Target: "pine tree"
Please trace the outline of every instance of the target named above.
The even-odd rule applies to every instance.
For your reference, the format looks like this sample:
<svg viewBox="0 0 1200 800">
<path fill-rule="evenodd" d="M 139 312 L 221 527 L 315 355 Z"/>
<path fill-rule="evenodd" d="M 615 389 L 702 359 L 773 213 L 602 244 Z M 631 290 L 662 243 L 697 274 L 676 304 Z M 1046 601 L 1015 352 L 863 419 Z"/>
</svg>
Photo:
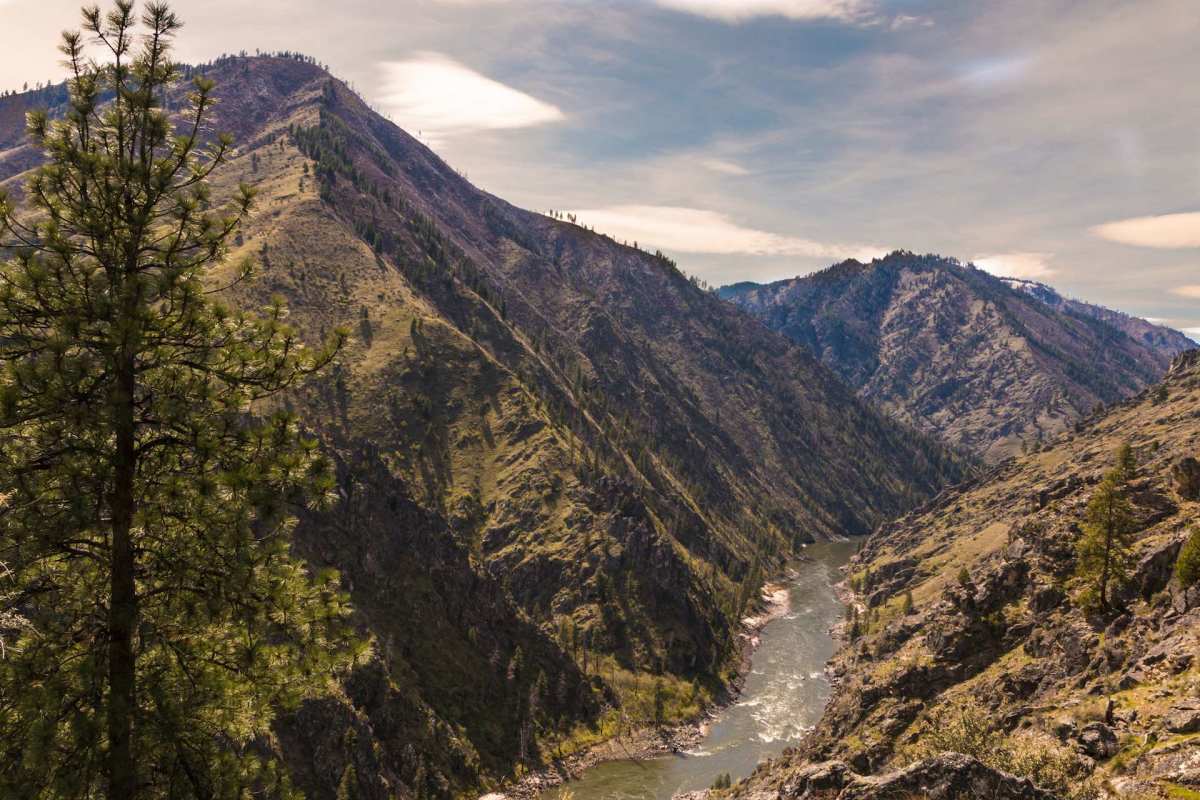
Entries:
<svg viewBox="0 0 1200 800">
<path fill-rule="evenodd" d="M 657 677 L 654 684 L 653 705 L 654 722 L 656 726 L 660 727 L 665 723 L 666 713 L 666 693 L 664 681 L 661 677 Z"/>
<path fill-rule="evenodd" d="M 1130 565 L 1132 538 L 1134 523 L 1132 509 L 1125 495 L 1119 467 L 1107 474 L 1090 499 L 1085 512 L 1083 534 L 1077 544 L 1077 573 L 1088 585 L 1083 597 L 1085 606 L 1105 611 L 1110 609 L 1110 586 L 1126 582 Z"/>
<path fill-rule="evenodd" d="M 1117 479 L 1123 483 L 1131 480 L 1136 476 L 1137 466 L 1137 462 L 1130 443 L 1126 441 L 1121 444 L 1117 451 L 1115 461 L 1115 472 Z"/>
<path fill-rule="evenodd" d="M 1200 526 L 1193 526 L 1190 531 L 1189 536 L 1182 545 L 1175 566 L 1175 574 L 1180 583 L 1184 588 L 1188 588 L 1200 581 Z"/>
<path fill-rule="evenodd" d="M 956 580 L 960 587 L 970 590 L 973 586 L 973 582 L 969 571 L 966 566 L 962 566 L 957 574 Z"/>
<path fill-rule="evenodd" d="M 339 670 L 366 651 L 345 625 L 349 608 L 333 571 L 312 575 L 290 552 L 294 506 L 331 496 L 333 471 L 292 415 L 267 404 L 267 400 L 331 360 L 344 334 L 315 352 L 304 349 L 278 301 L 258 315 L 235 312 L 213 297 L 205 275 L 224 260 L 227 243 L 250 210 L 254 192 L 244 186 L 225 204 L 211 196 L 206 178 L 227 160 L 232 141 L 209 135 L 213 83 L 196 77 L 182 118 L 174 122 L 162 107 L 180 75 L 168 52 L 180 22 L 165 4 L 150 3 L 140 16 L 123 0 L 107 12 L 85 8 L 82 27 L 109 59 L 100 65 L 84 54 L 84 33 L 65 33 L 62 48 L 71 71 L 69 108 L 61 121 L 30 113 L 27 132 L 47 158 L 25 187 L 26 214 L 0 197 L 0 243 L 10 260 L 0 264 L 0 558 L 11 571 L 16 605 L 27 623 L 0 662 L 0 797 L 234 797 L 252 785 L 288 795 L 287 778 L 250 748 L 252 739 L 268 733 L 275 712 L 325 691 Z M 249 277 L 249 265 L 241 265 L 235 281 Z"/>
<path fill-rule="evenodd" d="M 353 764 L 347 766 L 343 772 L 336 791 L 336 800 L 358 800 L 359 797 L 357 775 Z"/>
<path fill-rule="evenodd" d="M 913 613 L 914 605 L 913 595 L 911 590 L 906 590 L 903 598 L 902 607 L 902 615 L 907 616 Z"/>
</svg>

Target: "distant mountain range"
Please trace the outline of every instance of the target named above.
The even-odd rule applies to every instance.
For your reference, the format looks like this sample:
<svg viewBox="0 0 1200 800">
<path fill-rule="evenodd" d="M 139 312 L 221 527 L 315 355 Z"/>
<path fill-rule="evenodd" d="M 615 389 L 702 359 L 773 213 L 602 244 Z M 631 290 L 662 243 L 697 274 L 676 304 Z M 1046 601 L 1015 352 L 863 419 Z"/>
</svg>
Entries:
<svg viewBox="0 0 1200 800">
<path fill-rule="evenodd" d="M 1181 333 L 1113 310 L 1065 298 L 1044 284 L 1001 278 L 946 257 L 896 252 L 868 264 L 848 261 L 810 275 L 768 284 L 739 283 L 719 289 L 719 295 L 760 318 L 771 328 L 808 348 L 868 400 L 896 418 L 945 439 L 949 443 L 991 461 L 998 461 L 1040 441 L 1054 437 L 1101 405 L 1127 398 L 1162 376 L 1174 355 L 1197 346 Z"/>
<path fill-rule="evenodd" d="M 1054 308 L 1098 319 L 1123 331 L 1132 338 L 1159 352 L 1174 355 L 1197 347 L 1197 343 L 1179 331 L 1120 311 L 1081 301 L 1064 297 L 1051 287 L 1043 283 L 1018 278 L 1001 278 L 1011 287 L 1029 294 Z"/>
<path fill-rule="evenodd" d="M 236 136 L 237 155 L 216 177 L 215 196 L 229 196 L 241 180 L 259 187 L 258 209 L 232 256 L 256 256 L 262 275 L 230 297 L 250 308 L 282 294 L 296 323 L 314 338 L 340 324 L 357 334 L 334 370 L 292 400 L 338 459 L 341 501 L 334 510 L 302 519 L 296 545 L 308 562 L 341 570 L 362 627 L 375 638 L 376 658 L 326 701 L 308 704 L 280 726 L 278 742 L 300 787 L 314 797 L 333 797 L 345 774 L 356 775 L 358 797 L 457 796 L 488 785 L 601 734 L 586 727 L 654 706 L 647 693 L 660 685 L 670 713 L 682 713 L 722 690 L 738 657 L 737 622 L 762 580 L 802 541 L 867 532 L 964 475 L 963 463 L 935 440 L 874 410 L 805 349 L 691 283 L 671 262 L 567 223 L 517 208 L 474 187 L 420 143 L 374 112 L 346 86 L 306 59 L 239 56 L 200 68 L 218 84 L 217 128 Z M 0 99 L 0 182 L 12 190 L 41 155 L 22 140 L 23 111 L 42 101 L 61 114 L 61 95 Z"/>
</svg>

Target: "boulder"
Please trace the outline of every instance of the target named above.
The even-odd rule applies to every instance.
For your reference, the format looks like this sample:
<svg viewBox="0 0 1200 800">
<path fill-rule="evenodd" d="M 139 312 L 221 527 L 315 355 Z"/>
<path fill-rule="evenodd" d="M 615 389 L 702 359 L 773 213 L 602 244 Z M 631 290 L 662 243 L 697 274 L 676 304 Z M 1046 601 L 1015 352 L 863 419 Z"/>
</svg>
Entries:
<svg viewBox="0 0 1200 800">
<path fill-rule="evenodd" d="M 1052 723 L 1051 728 L 1054 735 L 1061 741 L 1065 742 L 1076 735 L 1077 727 L 1073 719 L 1064 717 L 1057 719 Z"/>
<path fill-rule="evenodd" d="M 1128 671 L 1122 675 L 1118 682 L 1118 688 L 1121 690 L 1129 690 L 1146 682 L 1147 678 L 1147 674 L 1142 668 L 1135 668 Z"/>
<path fill-rule="evenodd" d="M 1178 615 L 1186 614 L 1193 609 L 1200 608 L 1200 582 L 1189 587 L 1183 587 L 1178 580 L 1172 580 L 1168 585 L 1168 590 L 1170 594 L 1172 608 Z"/>
<path fill-rule="evenodd" d="M 1086 755 L 1098 760 L 1105 760 L 1110 758 L 1118 752 L 1119 746 L 1116 734 L 1111 727 L 1101 722 L 1091 722 L 1084 726 L 1077 735 L 1077 740 L 1080 750 Z"/>
<path fill-rule="evenodd" d="M 1171 479 L 1174 490 L 1184 499 L 1191 500 L 1200 500 L 1200 461 L 1193 457 L 1188 456 L 1181 458 L 1172 465 L 1171 472 Z"/>
<path fill-rule="evenodd" d="M 822 792 L 839 792 L 858 777 L 844 761 L 829 761 L 807 766 L 788 778 L 783 785 L 780 792 L 781 797 L 796 798 L 806 798 Z"/>
<path fill-rule="evenodd" d="M 1178 536 L 1150 548 L 1140 556 L 1132 571 L 1129 582 L 1117 591 L 1117 600 L 1122 603 L 1129 603 L 1137 596 L 1148 601 L 1153 595 L 1167 587 L 1172 577 L 1176 561 L 1183 542 L 1183 536 Z"/>
<path fill-rule="evenodd" d="M 1163 719 L 1163 724 L 1167 731 L 1177 734 L 1187 734 L 1200 732 L 1200 705 L 1191 704 L 1172 708 Z"/>
</svg>

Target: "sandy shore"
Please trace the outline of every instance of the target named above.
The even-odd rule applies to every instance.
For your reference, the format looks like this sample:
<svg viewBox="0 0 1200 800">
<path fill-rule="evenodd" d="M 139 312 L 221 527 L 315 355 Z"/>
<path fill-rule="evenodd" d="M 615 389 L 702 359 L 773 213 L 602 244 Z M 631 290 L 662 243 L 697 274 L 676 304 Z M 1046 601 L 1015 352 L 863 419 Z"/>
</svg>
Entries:
<svg viewBox="0 0 1200 800">
<path fill-rule="evenodd" d="M 650 728 L 639 729 L 555 762 L 545 769 L 531 774 L 501 791 L 483 795 L 479 800 L 533 800 L 543 792 L 567 781 L 577 779 L 588 769 L 604 762 L 620 760 L 642 760 L 669 753 L 681 753 L 694 748 L 702 741 L 715 718 L 740 696 L 753 653 L 759 644 L 761 631 L 770 622 L 789 612 L 789 588 L 796 576 L 790 573 L 785 580 L 764 585 L 760 609 L 757 613 L 742 620 L 740 662 L 737 677 L 722 697 L 707 708 L 701 718 L 662 729 Z"/>
</svg>

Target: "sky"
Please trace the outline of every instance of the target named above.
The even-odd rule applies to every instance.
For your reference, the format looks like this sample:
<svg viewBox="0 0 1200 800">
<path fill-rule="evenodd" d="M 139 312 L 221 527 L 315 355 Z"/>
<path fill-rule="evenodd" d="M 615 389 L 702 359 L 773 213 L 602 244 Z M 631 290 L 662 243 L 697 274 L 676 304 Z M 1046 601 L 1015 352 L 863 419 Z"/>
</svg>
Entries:
<svg viewBox="0 0 1200 800">
<path fill-rule="evenodd" d="M 597 230 L 672 254 L 684 270 L 713 284 L 790 278 L 850 257 L 865 259 L 895 249 L 941 253 L 1001 274 L 1044 281 L 1071 296 L 1161 321 L 1200 337 L 1200 13 L 1196 0 L 793 0 L 296 0 L 177 0 L 174 6 L 186 23 L 177 43 L 179 59 L 200 62 L 225 52 L 290 49 L 314 56 L 481 187 L 528 209 L 569 211 Z M 0 90 L 63 76 L 54 49 L 59 29 L 75 26 L 78 3 L 61 0 L 0 0 Z"/>
</svg>

